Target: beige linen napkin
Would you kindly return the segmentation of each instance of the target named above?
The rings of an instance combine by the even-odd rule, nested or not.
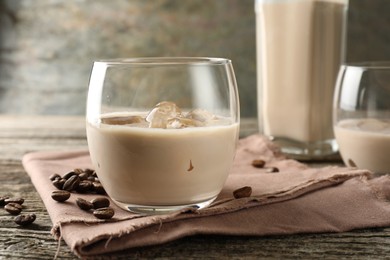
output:
[[[263,235],[323,232],[340,232],[360,228],[390,225],[390,180],[389,175],[373,179],[369,171],[340,167],[310,168],[296,161],[285,159],[271,142],[258,134],[240,140],[233,168],[221,193],[215,202],[208,208],[196,211],[184,211],[171,214],[154,216],[141,216],[127,212],[113,205],[116,213],[113,219],[109,221],[98,220],[91,214],[78,209],[75,203],[77,196],[89,200],[97,196],[74,193],[66,203],[59,203],[51,199],[50,194],[55,189],[48,177],[53,173],[63,174],[74,168],[92,168],[88,151],[56,152],[39,152],[26,154],[23,159],[24,166],[46,207],[53,223],[52,231],[56,238],[62,237],[74,252],[79,256],[90,256],[143,246],[160,244],[183,237],[197,234],[240,235]],[[252,196],[248,198],[234,199],[232,194],[234,190],[244,186],[252,186]],[[264,169],[255,168],[251,164],[253,159],[264,159],[268,167],[277,167],[280,171],[276,173],[266,173]]]

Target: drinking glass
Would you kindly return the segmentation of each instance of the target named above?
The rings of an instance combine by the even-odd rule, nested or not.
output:
[[[336,79],[339,68],[345,57],[345,36],[348,4],[349,0],[255,0],[257,40],[257,75],[258,115],[260,132],[267,136],[280,147],[282,151],[291,158],[302,160],[328,160],[338,157],[338,148],[333,134],[332,113],[332,104]]]
[[[95,61],[91,73],[87,103],[87,139],[92,162],[98,176],[107,193],[116,204],[129,211],[144,214],[163,214],[189,207],[202,208],[207,206],[215,199],[222,189],[232,165],[239,132],[239,102],[236,81],[231,61],[223,58],[188,58],[184,57],[162,58],[139,58]]]
[[[341,66],[338,77],[334,101],[334,113],[333,115],[335,136],[338,143],[341,155],[346,165],[353,167],[363,168],[368,169],[376,173],[390,173],[390,66],[390,62],[373,62],[369,63],[348,64]]]

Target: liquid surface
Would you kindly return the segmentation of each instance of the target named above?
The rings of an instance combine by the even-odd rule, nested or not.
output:
[[[342,157],[346,165],[351,166],[355,166],[373,171],[379,173],[390,173],[390,120],[368,119],[349,119],[340,121],[334,128],[336,139],[339,145]]]

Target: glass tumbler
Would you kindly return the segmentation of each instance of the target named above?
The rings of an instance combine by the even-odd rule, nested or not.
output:
[[[378,174],[390,173],[390,62],[372,62],[370,63],[346,64],[340,68],[336,89],[334,103],[334,130],[337,142],[338,142],[341,155],[346,165],[370,170]]]
[[[336,79],[339,68],[344,59],[345,34],[348,0],[256,0],[255,5],[256,14],[257,56],[257,73],[258,115],[260,132],[267,136],[280,146],[283,152],[293,158],[304,160],[320,160],[338,157],[338,148],[334,138],[332,120],[332,104]]]
[[[140,58],[96,61],[93,65],[90,79],[87,106],[86,124],[88,144],[92,162],[98,176],[107,193],[116,204],[129,211],[144,214],[163,214],[189,207],[202,208],[207,206],[215,199],[222,189],[232,165],[239,133],[239,102],[236,82],[231,60],[219,58],[195,58],[177,57],[175,58]]]

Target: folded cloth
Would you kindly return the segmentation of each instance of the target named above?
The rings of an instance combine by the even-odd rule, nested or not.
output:
[[[46,207],[53,223],[52,232],[56,238],[63,238],[77,256],[90,256],[118,251],[136,247],[160,244],[187,236],[198,234],[237,235],[272,235],[323,232],[340,232],[360,228],[390,226],[390,176],[374,178],[369,171],[354,168],[336,167],[312,168],[293,160],[286,159],[269,140],[256,134],[239,141],[233,168],[220,195],[210,207],[196,211],[186,210],[166,215],[142,216],[125,211],[111,203],[115,211],[114,218],[107,221],[96,219],[91,213],[80,210],[75,204],[76,197],[80,197],[89,200],[97,196],[90,194],[72,194],[71,198],[64,203],[58,203],[51,198],[51,192],[55,189],[48,177],[54,173],[64,173],[75,168],[92,168],[88,151],[37,152],[24,155],[23,164]],[[252,193],[250,197],[234,199],[233,191],[244,186],[252,186]],[[253,159],[263,159],[266,163],[266,167],[277,167],[279,172],[267,173],[266,169],[252,167]]]

